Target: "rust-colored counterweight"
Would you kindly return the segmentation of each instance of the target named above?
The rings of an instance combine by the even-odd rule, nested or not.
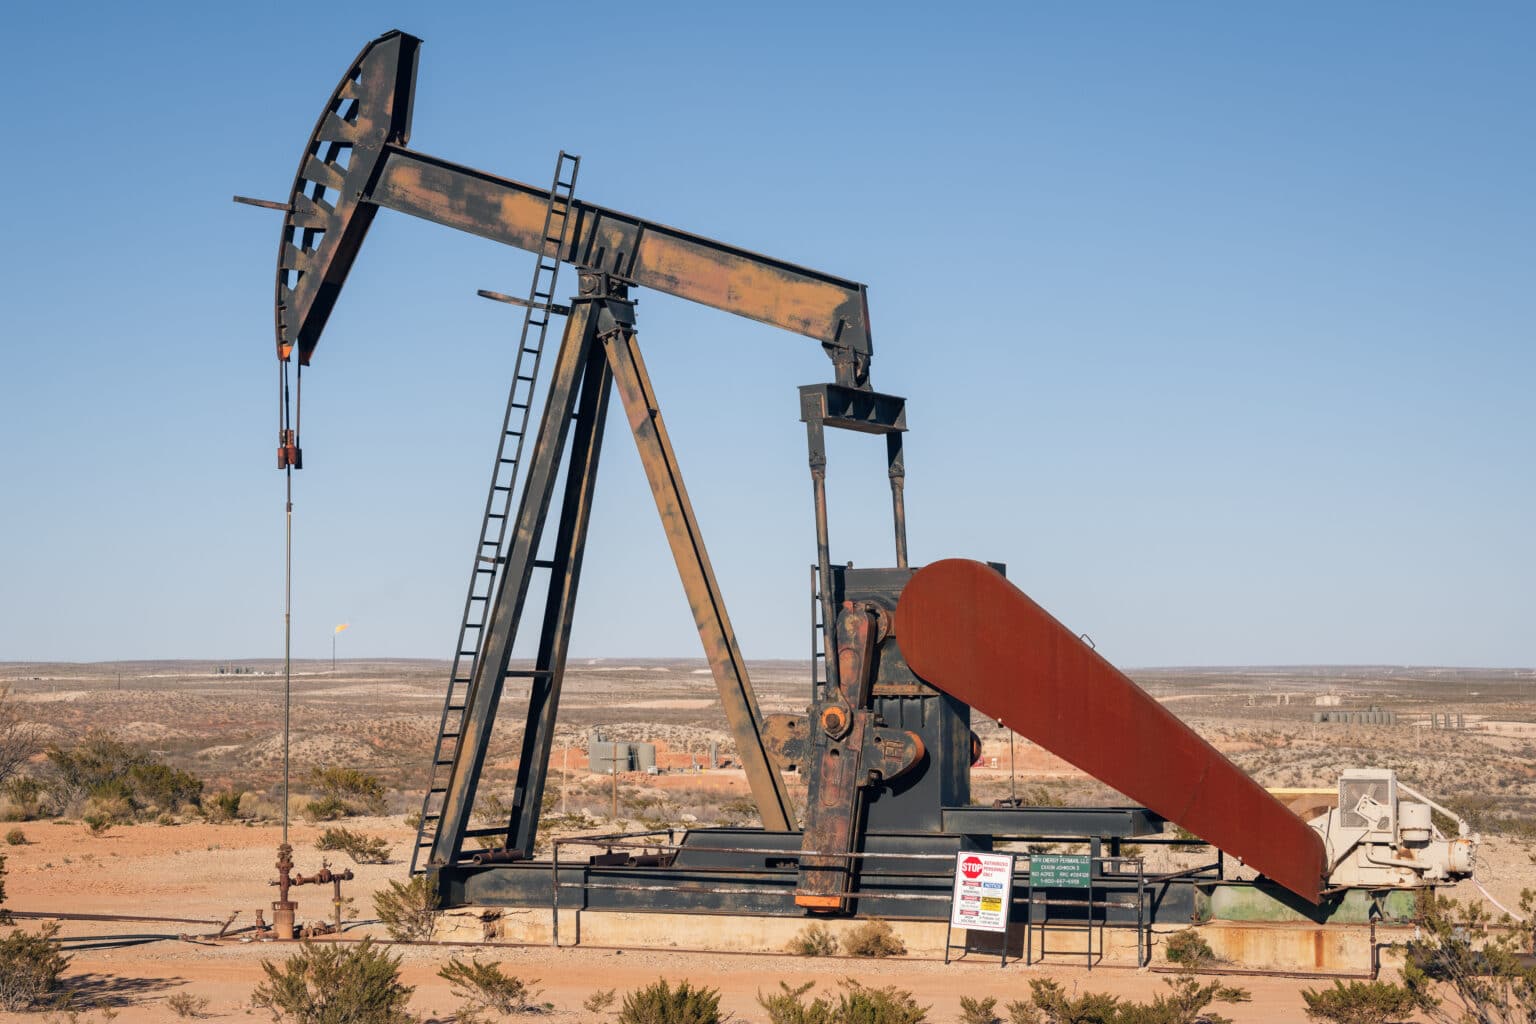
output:
[[[895,614],[895,634],[911,668],[926,680],[1175,823],[1228,852],[1301,897],[1317,904],[1326,872],[1324,847],[1317,833],[1224,756],[994,569],[975,561],[951,558],[920,569],[906,585]]]

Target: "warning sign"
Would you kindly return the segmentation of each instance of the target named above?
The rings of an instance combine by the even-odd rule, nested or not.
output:
[[[952,899],[951,926],[975,931],[1006,932],[1014,866],[1014,856],[1010,854],[959,852],[956,856]]]

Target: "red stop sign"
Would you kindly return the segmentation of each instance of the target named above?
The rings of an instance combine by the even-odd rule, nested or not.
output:
[[[962,872],[966,878],[974,880],[980,877],[983,871],[983,865],[979,858],[973,856],[965,859],[961,864]]]

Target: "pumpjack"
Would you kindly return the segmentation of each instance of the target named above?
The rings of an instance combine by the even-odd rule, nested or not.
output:
[[[287,418],[287,371],[309,365],[375,213],[386,208],[535,253],[536,270],[526,298],[480,293],[522,307],[523,326],[410,870],[433,876],[446,903],[547,904],[551,865],[533,857],[610,397],[616,391],[639,452],[762,824],[761,829],[695,829],[665,858],[599,858],[569,870],[674,884],[592,886],[582,898],[616,908],[734,909],[751,913],[945,915],[949,884],[913,855],[984,849],[1007,836],[1120,838],[1157,832],[1170,820],[1232,855],[1307,905],[1323,900],[1331,864],[1323,833],[1300,819],[1003,576],[1002,566],[955,559],[909,565],[904,508],[906,401],[871,386],[873,348],[866,285],[585,202],[574,195],[579,159],[562,152],[548,189],[485,173],[409,148],[419,39],[395,30],[364,46],[326,103],[300,157],[284,213],[276,278],[275,339],[286,395],[277,464],[290,471],[302,465],[296,413]],[[819,342],[832,364],[832,381],[801,387],[816,531],[815,595],[817,650],[805,714],[762,715],[641,353],[633,294],[647,287],[771,325]],[[1141,805],[1127,808],[971,807],[972,712],[984,714],[1083,769]],[[825,432],[829,427],[883,437],[892,501],[894,566],[859,569],[833,562],[827,518]],[[527,709],[509,818],[493,828],[471,828],[471,815],[502,693],[510,685],[527,687]],[[543,590],[533,668],[512,668],[512,653],[531,597]],[[781,772],[794,768],[809,784],[803,820],[798,821]],[[536,400],[550,324],[564,323],[540,401]],[[575,296],[557,302],[557,274],[567,265],[577,272]],[[891,892],[927,886],[932,899],[897,904]],[[466,840],[487,836],[495,848],[466,854]],[[542,409],[530,451],[524,451],[534,407]]]

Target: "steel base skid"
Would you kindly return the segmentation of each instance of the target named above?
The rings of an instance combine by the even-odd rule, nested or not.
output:
[[[560,839],[551,860],[476,864],[464,863],[433,869],[443,905],[640,913],[733,914],[778,917],[813,917],[795,903],[802,834],[722,828],[690,830],[674,843],[667,832]],[[870,833],[856,871],[850,915],[905,920],[946,920],[949,915],[956,852],[993,849],[993,837],[959,833]],[[1072,920],[1135,927],[1138,922],[1188,923],[1196,913],[1196,881],[1212,882],[1208,871],[1173,877],[1146,877],[1113,856],[1095,859],[1090,906],[1073,906],[1087,894],[1080,890],[1034,890],[1037,903],[1025,901],[1022,881],[1017,889],[1012,915],[1019,921]],[[1092,838],[1054,833],[1043,840],[1091,841],[1095,849],[1136,832],[1129,827],[1123,834]],[[966,808],[965,815],[1036,810]],[[1062,816],[1101,809],[1037,809]]]

